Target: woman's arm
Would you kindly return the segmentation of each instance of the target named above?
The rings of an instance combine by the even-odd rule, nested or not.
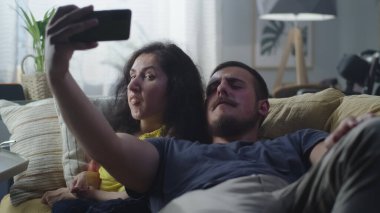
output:
[[[115,134],[112,128],[104,117],[87,98],[75,81],[69,72],[69,62],[75,50],[84,50],[96,47],[98,43],[73,43],[69,42],[69,37],[74,34],[83,31],[96,25],[98,21],[95,19],[79,22],[80,18],[92,12],[94,7],[78,8],[72,5],[58,8],[56,14],[49,23],[46,35],[45,53],[46,67],[49,85],[63,116],[65,122],[69,128],[91,157],[106,168],[116,179],[127,187],[138,192],[144,192],[149,188],[158,167],[159,154],[153,145],[144,141],[140,141],[134,136],[126,134]]]

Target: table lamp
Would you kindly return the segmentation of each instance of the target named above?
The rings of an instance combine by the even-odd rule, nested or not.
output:
[[[257,0],[257,6],[260,17],[260,19],[282,21],[291,21],[294,23],[294,27],[288,32],[287,42],[285,46],[278,70],[276,80],[273,89],[276,90],[282,86],[282,80],[284,72],[292,47],[294,47],[295,51],[296,71],[297,85],[308,84],[308,79],[305,66],[305,61],[303,51],[303,44],[301,31],[297,25],[297,22],[302,21],[321,21],[335,18],[336,14],[336,0]]]

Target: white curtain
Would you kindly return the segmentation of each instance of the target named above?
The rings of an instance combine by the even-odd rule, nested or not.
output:
[[[0,3],[0,82],[14,82],[16,78],[16,65],[18,45],[17,40],[17,31],[18,33],[17,23],[18,19],[14,9],[15,7],[15,0],[1,0]]]
[[[130,54],[135,50],[150,41],[164,40],[173,41],[191,56],[200,69],[205,81],[217,61],[218,24],[216,16],[219,4],[217,0],[109,0],[83,0],[79,1],[69,0],[24,0],[23,6],[31,10],[38,20],[46,10],[60,5],[71,4],[82,6],[93,4],[96,10],[128,8],[132,10],[132,23],[130,39],[126,41],[110,42],[101,42],[98,48],[88,51],[76,51],[70,65],[70,70],[84,91],[89,95],[108,95],[112,88]],[[9,5],[15,5],[14,0],[1,0],[0,7],[0,17],[1,29],[5,31],[0,34],[0,82],[10,82],[15,81],[16,77],[15,71],[21,60],[28,53],[32,53],[30,46],[30,39],[23,29],[17,28],[17,22],[21,22],[14,10],[9,10]]]

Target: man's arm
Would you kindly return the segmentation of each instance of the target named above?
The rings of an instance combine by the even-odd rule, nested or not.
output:
[[[105,118],[86,97],[69,72],[69,62],[75,50],[84,50],[93,48],[97,46],[97,42],[81,43],[73,43],[69,42],[69,37],[96,25],[98,21],[93,19],[77,23],[80,19],[93,11],[93,7],[78,8],[72,5],[60,7],[50,22],[46,33],[45,56],[49,85],[63,116],[65,122],[74,135],[92,158],[105,167],[110,174],[127,187],[138,192],[145,192],[150,186],[157,169],[159,157],[158,152],[154,146],[148,142],[140,141],[134,136],[126,134],[116,134]]]
[[[368,113],[361,116],[354,118],[356,117],[351,117],[347,118],[341,122],[339,126],[332,132],[330,134],[324,141],[317,144],[312,150],[310,154],[310,160],[313,165],[314,165],[320,161],[320,160],[333,146],[335,144],[345,135],[352,129],[360,123],[370,118],[374,117],[374,115],[370,113]]]
[[[317,164],[319,161],[324,155],[328,150],[326,146],[324,141],[323,141],[315,145],[310,154],[310,161],[312,164],[313,165]]]

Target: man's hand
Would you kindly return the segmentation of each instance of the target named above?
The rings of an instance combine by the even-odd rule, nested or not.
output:
[[[345,135],[352,129],[362,122],[373,117],[374,117],[374,115],[370,113],[368,113],[361,116],[354,118],[356,117],[349,117],[343,120],[337,128],[325,139],[324,143],[327,149],[330,150],[333,145],[335,144]]]
[[[364,121],[374,117],[373,113],[368,113],[358,117],[349,117],[343,120],[336,129],[332,132],[330,134],[324,141],[316,145],[313,149],[310,155],[310,159],[313,165],[317,163],[322,157],[324,155],[345,135],[356,126]]]
[[[68,188],[61,188],[59,189],[45,192],[41,199],[43,201],[41,202],[48,205],[51,207],[58,201],[62,200],[71,199],[76,199],[77,197],[73,194],[72,194]]]

